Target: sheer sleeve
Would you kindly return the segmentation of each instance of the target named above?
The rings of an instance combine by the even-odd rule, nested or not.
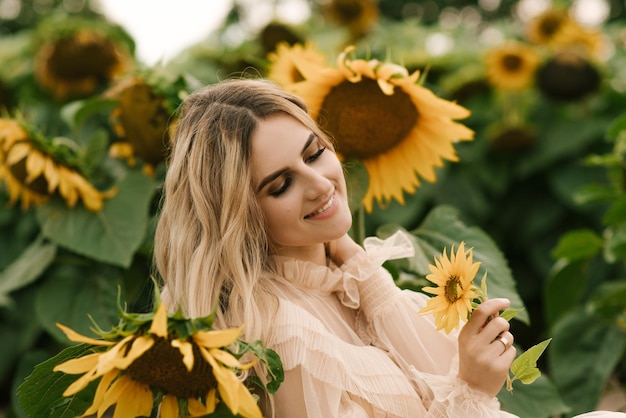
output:
[[[388,271],[381,266],[386,259],[405,257],[412,253],[412,245],[404,233],[398,232],[386,240],[367,238],[364,244],[367,253],[354,257],[341,267],[345,275],[353,278],[359,289],[360,325],[371,340],[371,344],[385,350],[394,361],[411,379],[428,411],[427,417],[501,417],[513,416],[501,410],[498,400],[472,388],[457,377],[458,363],[457,333],[446,334],[437,330],[431,316],[420,315],[419,311],[429,298],[425,295],[408,290],[402,290],[397,287]]]

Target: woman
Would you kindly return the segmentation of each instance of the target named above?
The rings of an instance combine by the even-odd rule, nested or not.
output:
[[[286,379],[273,399],[262,399],[266,414],[281,417],[495,417],[512,416],[500,410],[496,395],[503,385],[515,354],[508,322],[496,315],[510,304],[507,299],[493,299],[482,303],[459,333],[450,336],[436,330],[431,317],[417,314],[428,298],[420,293],[401,291],[381,264],[388,259],[410,256],[412,248],[406,237],[399,233],[384,241],[369,237],[363,249],[348,236],[351,220],[344,174],[330,141],[309,117],[303,101],[268,82],[259,80],[229,80],[189,95],[183,106],[165,182],[165,199],[155,238],[155,260],[165,284],[162,297],[172,311],[179,308],[188,316],[205,316],[218,304],[216,324],[221,327],[246,325],[244,339],[260,339],[282,357]]]

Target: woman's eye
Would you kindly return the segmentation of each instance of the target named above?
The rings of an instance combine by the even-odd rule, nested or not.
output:
[[[308,163],[315,161],[318,157],[319,158],[326,149],[326,147],[322,147],[312,155],[304,160]]]
[[[274,197],[278,197],[279,196],[287,190],[291,183],[291,177],[286,177],[282,185],[276,190],[271,192],[270,195]]]

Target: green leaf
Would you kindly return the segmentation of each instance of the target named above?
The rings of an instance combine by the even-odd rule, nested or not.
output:
[[[551,339],[547,339],[533,346],[516,358],[511,365],[510,369],[513,375],[513,380],[518,379],[525,384],[532,384],[541,374],[540,370],[536,367],[538,359],[543,353],[551,341]]]
[[[552,251],[552,256],[557,259],[564,259],[572,261],[592,258],[602,250],[603,244],[602,238],[595,232],[589,229],[580,229],[571,231],[565,234],[560,238],[556,248]]]
[[[92,264],[84,266],[64,265],[57,268],[48,275],[38,288],[35,303],[35,310],[40,324],[59,341],[66,345],[70,343],[62,332],[54,325],[59,322],[84,335],[97,337],[91,330],[93,323],[90,317],[103,329],[109,329],[119,322],[117,307],[117,295],[120,278],[113,269]]]
[[[524,304],[516,289],[516,284],[503,254],[490,237],[480,228],[466,226],[459,218],[457,209],[447,206],[438,206],[431,210],[420,226],[409,232],[415,251],[415,256],[406,260],[392,261],[404,269],[423,275],[429,273],[428,264],[434,263],[434,258],[439,257],[445,247],[449,252],[452,245],[457,246],[461,241],[465,242],[467,249],[472,248],[474,262],[481,262],[480,268],[476,276],[476,281],[488,272],[489,297],[494,298],[505,297],[510,299],[512,309],[519,309],[524,308]],[[396,225],[385,225],[378,230],[378,234],[382,237],[388,236],[400,228]],[[525,309],[518,317],[520,321],[528,323],[529,319],[528,313]]]
[[[108,113],[118,106],[119,106],[119,102],[114,99],[108,99],[98,96],[84,100],[72,102],[64,106],[61,110],[61,117],[67,124],[75,129],[78,129],[86,119],[97,113],[104,112]]]
[[[607,229],[605,232],[606,243],[604,247],[604,258],[609,263],[613,263],[619,260],[626,260],[626,224],[621,224]]]
[[[273,350],[266,348],[262,345],[261,341],[258,340],[250,343],[242,341],[239,342],[248,350],[253,352],[259,360],[266,364],[269,379],[265,387],[258,378],[253,376],[252,381],[260,387],[260,388],[265,389],[270,393],[275,393],[284,380],[284,371],[282,362],[278,354]]]
[[[618,327],[615,321],[607,321],[595,315],[585,307],[580,307],[567,313],[551,330],[552,342],[547,354],[550,367],[550,375],[566,402],[572,409],[572,414],[579,414],[594,409],[598,403],[609,379],[623,355],[626,344],[626,333]]]
[[[65,418],[71,418],[81,415],[91,404],[96,387],[93,383],[73,397],[66,398],[62,395],[66,388],[77,379],[79,375],[70,375],[52,371],[55,366],[67,360],[85,355],[91,350],[90,346],[84,344],[67,348],[55,356],[37,365],[31,373],[18,388],[17,395],[21,406],[28,417]]]
[[[501,312],[499,316],[509,321],[514,318],[525,309],[507,309],[502,312]]]
[[[590,263],[586,260],[581,260],[573,262],[569,262],[565,259],[558,260],[546,280],[544,287],[543,294],[545,314],[546,321],[550,325],[554,324],[561,316],[568,312],[579,303],[584,293],[586,286],[588,272]]]
[[[617,139],[621,132],[626,131],[626,114],[622,114],[622,115],[613,120],[610,125],[607,131],[607,137],[611,139]]]
[[[21,256],[0,273],[0,306],[9,304],[10,300],[8,294],[33,282],[38,278],[54,259],[57,248],[55,244],[45,243],[41,235],[21,254]]]
[[[526,385],[516,380],[513,384],[513,391],[508,391],[504,386],[498,395],[498,399],[501,403],[502,409],[515,415],[521,418],[551,418],[569,412],[570,408],[564,403],[556,387],[547,376],[542,375],[531,385]]]
[[[603,218],[603,223],[606,225],[616,225],[621,223],[626,222],[626,196],[621,196],[617,201],[613,202],[607,211]]]
[[[104,206],[101,212],[91,212],[79,204],[70,210],[58,199],[37,209],[37,218],[46,237],[69,250],[96,260],[128,268],[131,263],[135,252],[141,244],[148,226],[150,201],[155,191],[155,182],[138,171],[130,171],[119,185],[119,191],[115,197],[105,200]]]

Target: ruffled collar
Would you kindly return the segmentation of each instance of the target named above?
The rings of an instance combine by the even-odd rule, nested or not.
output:
[[[375,237],[369,237],[364,240],[364,245],[365,252],[352,258],[342,265],[338,266],[331,262],[329,266],[318,265],[312,262],[283,256],[272,256],[276,262],[277,272],[281,277],[300,288],[314,290],[325,294],[336,293],[342,303],[346,306],[355,309],[359,307],[359,293],[357,283],[368,278],[372,271],[378,268],[387,260],[410,257],[414,254],[414,249],[410,240],[404,231],[399,230],[385,240]]]

